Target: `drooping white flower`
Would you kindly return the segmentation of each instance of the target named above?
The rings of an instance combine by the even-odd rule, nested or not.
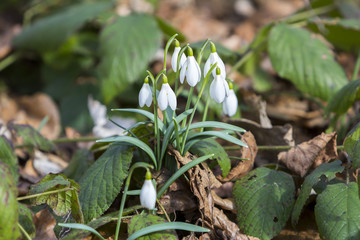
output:
[[[176,96],[174,92],[168,83],[167,77],[164,74],[163,79],[163,84],[161,88],[160,92],[158,96],[158,105],[161,111],[163,111],[169,106],[174,111],[175,111],[177,104]]]
[[[189,85],[192,87],[196,86],[196,84],[200,81],[201,77],[201,71],[199,66],[194,56],[193,57],[193,52],[191,48],[189,46],[188,49],[188,56],[185,63],[182,66],[180,73],[180,82],[183,83],[186,76],[186,79]]]
[[[144,83],[141,89],[140,90],[138,100],[139,98],[139,103],[140,107],[143,107],[146,103],[146,106],[150,107],[152,102],[152,92],[148,82],[148,77],[146,77],[144,81]]]
[[[225,99],[225,97],[229,95],[229,87],[227,81],[221,76],[221,72],[220,68],[217,67],[216,70],[216,76],[214,80],[212,82],[210,86],[210,97],[216,101],[218,103],[222,103]]]
[[[233,85],[230,81],[229,88],[229,94],[225,99],[223,103],[223,113],[228,116],[231,117],[236,114],[236,113],[238,106],[238,100],[233,89]]]
[[[172,68],[175,73],[177,70],[177,68],[178,56],[181,49],[179,42],[176,39],[175,42],[175,46],[171,61]],[[185,54],[183,53],[180,58],[179,69],[181,69],[182,65],[185,63],[186,59]]]
[[[144,183],[141,189],[140,196],[140,201],[142,206],[150,210],[154,209],[155,208],[156,198],[156,191],[151,179],[151,174],[149,170],[147,170]]]
[[[221,76],[222,76],[224,80],[226,76],[225,66],[223,62],[217,53],[215,45],[211,42],[211,52],[208,59],[207,60],[204,67],[204,75],[206,75],[214,63],[217,63],[217,67],[219,67],[221,71]],[[215,68],[212,72],[213,77],[215,78],[216,76],[216,72]]]

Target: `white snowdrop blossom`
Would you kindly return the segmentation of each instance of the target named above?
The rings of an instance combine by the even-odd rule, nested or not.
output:
[[[210,69],[213,64],[217,63],[217,67],[219,67],[221,71],[221,75],[224,80],[226,76],[225,66],[223,62],[217,53],[215,45],[211,42],[211,53],[208,58],[205,64],[204,69],[204,75],[206,75]],[[216,72],[215,68],[212,72],[213,77],[215,78],[216,76]]]
[[[150,210],[154,209],[155,208],[156,198],[156,191],[151,179],[151,174],[149,170],[147,170],[144,183],[141,189],[140,196],[140,201],[142,206]]]
[[[236,113],[238,106],[238,100],[233,89],[233,85],[230,81],[229,88],[229,94],[225,99],[223,103],[223,113],[228,116],[231,117],[236,114]]]
[[[220,68],[217,67],[216,70],[216,76],[214,80],[212,82],[210,86],[210,97],[216,101],[218,103],[222,103],[225,99],[225,97],[229,95],[229,87],[227,82],[221,75]]]
[[[151,106],[152,100],[152,92],[148,82],[148,77],[146,77],[143,85],[141,89],[140,90],[138,100],[139,98],[139,103],[140,107],[143,107],[145,105],[149,107]]]
[[[174,92],[168,83],[167,77],[164,74],[163,79],[163,84],[161,88],[160,92],[158,96],[158,105],[161,111],[163,111],[169,106],[174,112],[175,110],[177,105],[177,101],[176,96]]]
[[[173,71],[176,72],[177,70],[177,68],[178,56],[181,49],[179,42],[176,39],[175,42],[175,46],[173,54],[171,59],[171,63]],[[181,69],[182,65],[185,63],[186,59],[185,54],[183,53],[180,58],[179,69]]]
[[[194,56],[193,57],[193,52],[191,48],[189,46],[188,49],[188,56],[185,63],[182,66],[180,73],[180,82],[183,83],[186,76],[186,79],[189,85],[192,87],[196,86],[196,84],[200,81],[201,77],[201,71],[199,66]]]

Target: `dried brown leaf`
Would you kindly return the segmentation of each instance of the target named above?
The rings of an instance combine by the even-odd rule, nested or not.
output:
[[[283,163],[291,170],[302,177],[304,177],[308,171],[312,166],[316,167],[321,164],[329,161],[332,159],[337,158],[336,136],[338,135],[334,132],[330,134],[322,134],[306,142],[300,144],[286,152],[279,153],[278,157],[279,161]]]
[[[55,235],[53,230],[55,225],[56,225],[56,221],[52,215],[47,208],[45,208],[37,213],[34,217],[34,221],[36,232],[36,234],[35,239],[40,240],[55,240],[57,239]]]
[[[231,199],[226,198],[224,199],[218,196],[214,190],[212,190],[211,193],[215,204],[223,209],[231,211],[235,213],[236,213],[236,207],[234,201]]]

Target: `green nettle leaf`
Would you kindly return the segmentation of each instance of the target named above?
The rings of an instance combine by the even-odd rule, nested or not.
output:
[[[343,87],[338,91],[336,93],[331,99],[329,103],[326,108],[326,112],[328,113],[330,112],[334,112],[338,114],[342,114],[346,112],[352,105],[355,101],[360,99],[360,94],[359,90],[360,84],[360,79],[355,80],[349,83]]]
[[[128,225],[128,234],[130,235],[148,226],[167,222],[162,218],[161,217],[149,214],[145,214],[143,215],[136,215],[132,217]],[[177,239],[177,236],[174,230],[168,230],[166,231],[162,231],[153,233],[137,238],[139,240],[144,240],[173,239]]]
[[[115,21],[105,27],[101,33],[100,38],[100,48],[101,62],[98,68],[100,77],[103,95],[107,103],[121,91],[125,90],[129,83],[136,81],[144,72],[149,62],[155,54],[161,43],[161,32],[158,27],[156,20],[152,17],[148,15],[137,14],[124,17],[117,17]]]
[[[111,3],[102,1],[98,2],[88,3],[83,3],[67,7],[67,8],[57,13],[41,19],[26,28],[18,35],[14,39],[13,43],[16,48],[27,49],[43,52],[56,49],[69,37],[85,23],[94,18],[111,7]]]
[[[336,160],[336,161],[329,163],[324,163],[322,164],[318,167],[310,174],[306,177],[302,185],[300,194],[297,199],[295,203],[291,218],[291,220],[294,227],[297,223],[302,210],[311,192],[312,187],[317,183],[320,181],[320,176],[325,175],[328,180],[329,181],[335,178],[335,174],[339,172],[342,172],[344,168],[341,164],[341,160]]]
[[[123,183],[128,174],[128,170],[133,156],[130,146],[123,143],[112,143],[106,151],[85,173],[80,180],[80,184],[81,188],[79,196],[83,213],[84,215],[85,222],[88,222],[94,218],[98,217],[108,209],[116,197],[120,192]]]
[[[348,81],[344,71],[338,63],[334,59],[329,48],[321,41],[315,37],[308,31],[303,29],[282,24],[277,24],[270,32],[268,45],[268,49],[271,61],[274,68],[281,77],[289,79],[298,89],[305,93],[307,93],[314,97],[318,97],[324,100],[329,100],[336,91],[345,85]]]
[[[35,237],[35,226],[32,218],[32,214],[30,209],[24,205],[23,204],[19,204],[18,203],[19,223],[29,235],[33,238]]]
[[[0,179],[1,177],[0,186],[0,240],[17,239],[20,237],[20,232],[17,226],[18,220],[18,203],[16,197],[17,193],[17,189],[15,181],[12,176],[9,169],[6,164],[0,162]]]
[[[17,156],[15,155],[14,150],[10,143],[5,137],[6,136],[0,136],[0,162],[7,164],[13,177],[15,181],[17,181],[19,177],[18,164]]]
[[[47,151],[51,151],[55,150],[55,145],[49,140],[44,137],[35,129],[29,125],[15,124],[11,125],[11,127],[15,130],[16,134],[23,138],[23,145],[26,147],[35,147],[41,149],[39,150]]]
[[[344,148],[352,162],[352,168],[356,169],[357,168],[360,166],[360,123],[358,123],[348,134],[344,141]]]
[[[345,183],[341,183],[327,186],[325,190],[317,198],[317,203],[315,207],[315,216],[319,231],[322,237],[328,240],[351,240],[360,239],[360,203],[358,187],[356,183],[352,182],[347,185]]]
[[[295,199],[295,186],[292,178],[289,174],[279,171],[272,170],[267,168],[260,167],[252,171],[246,176],[237,181],[234,186],[233,191],[237,208],[238,218],[238,223],[240,231],[248,235],[254,236],[264,240],[270,239],[278,234],[285,225],[291,213]]]
[[[318,32],[323,35],[326,39],[337,47],[343,50],[348,51],[357,51],[360,46],[360,19],[342,19],[338,18],[334,19],[320,19],[320,18],[313,21],[309,22],[308,27]],[[320,31],[318,26],[321,26],[326,29]]]
[[[212,153],[215,155],[211,158],[216,159],[222,170],[222,174],[224,178],[226,177],[230,170],[231,166],[231,162],[229,157],[225,150],[223,149],[222,145],[218,143],[215,139],[209,138],[207,139],[201,140],[199,141],[190,148],[190,152],[197,155],[202,156],[207,155],[208,153]]]
[[[77,151],[76,151],[72,158],[68,167],[64,170],[64,174],[68,177],[75,180],[75,181],[79,181],[81,177],[94,161],[94,158],[92,152],[87,149],[81,149]]]
[[[46,204],[50,206],[56,215],[60,216],[64,216],[70,213],[76,222],[84,222],[82,214],[78,197],[78,193],[80,188],[78,184],[74,181],[68,178],[62,174],[50,174],[45,176],[42,180],[35,185],[30,188],[30,194],[36,194],[50,192],[54,192],[54,193],[42,195],[32,199],[32,203],[35,205]]]

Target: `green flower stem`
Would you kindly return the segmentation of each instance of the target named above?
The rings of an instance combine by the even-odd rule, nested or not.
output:
[[[216,63],[212,65],[212,66],[205,77],[199,93],[194,106],[192,113],[190,117],[189,123],[187,126],[184,137],[183,136],[182,142],[181,151],[180,151],[183,156],[184,154],[184,150],[186,142],[187,137],[189,132],[189,128],[191,124],[197,108],[197,106],[204,90],[206,85],[208,81],[212,71],[216,68],[217,64],[218,63]],[[184,121],[186,120],[185,118]]]
[[[353,81],[357,79],[357,76],[359,72],[360,66],[360,52],[359,50],[358,55],[355,67],[353,73],[352,78],[351,80]]]
[[[197,58],[197,63],[200,65],[203,55],[205,49],[210,42],[210,39],[207,39],[204,43],[200,49],[200,51]]]
[[[306,11],[300,12],[291,16],[286,17],[278,21],[281,22],[287,22],[289,23],[298,21],[305,20],[318,15],[327,13],[335,9],[336,7],[336,6],[332,4],[330,5],[313,9],[312,8]]]
[[[63,192],[64,191],[74,190],[76,189],[69,187],[71,188],[66,188],[58,190],[49,191],[41,193],[31,195],[20,197],[17,198],[17,201],[20,201],[33,198],[41,196],[48,195],[55,193]]]
[[[247,60],[253,56],[257,49],[252,49],[250,50],[245,54],[243,56],[230,70],[226,75],[227,76],[231,74],[233,72],[241,67]],[[260,46],[262,45],[261,43]]]
[[[168,50],[171,44],[175,38],[178,34],[177,33],[173,35],[168,41],[165,48],[164,57],[164,64],[163,69],[166,70],[166,62]]]
[[[8,56],[0,62],[0,71],[1,71],[12,64],[13,63],[20,57],[20,54],[18,53],[14,53]]]
[[[162,205],[158,199],[156,199],[157,202],[161,210],[163,211],[168,222],[172,222],[171,221],[167,213]]]
[[[129,171],[128,177],[127,178],[122,196],[122,198],[120,207],[119,212],[118,219],[115,236],[115,240],[118,240],[118,238],[120,230],[121,220],[123,213],[124,207],[128,189],[133,171],[137,168],[141,167],[146,169],[149,168],[153,169],[153,166],[147,163],[142,162],[138,162],[138,163],[133,164]]]
[[[21,225],[19,222],[17,224],[20,230],[27,240],[32,240],[32,239],[28,233],[26,231]]]
[[[190,88],[186,104],[185,111],[189,109],[190,107],[191,99],[193,94],[194,88],[195,87],[190,87]],[[187,118],[185,118],[182,123],[182,128],[184,128],[185,127],[187,122]]]
[[[258,150],[266,150],[270,151],[283,150],[288,150],[292,148],[293,148],[293,146],[281,145],[279,146],[257,146]],[[234,150],[238,150],[242,147],[236,146],[225,146],[224,149],[225,150],[229,151]],[[344,146],[343,145],[339,145],[338,147],[337,145],[337,150],[340,151],[344,150]]]
[[[180,143],[181,143],[180,140],[178,125],[178,123],[177,123],[175,118],[173,117],[174,126],[176,141],[176,147],[179,151]]]
[[[210,101],[210,97],[209,96],[206,100],[205,108],[204,111],[202,120],[203,122],[206,121],[207,117],[208,110]],[[203,132],[204,128],[202,128],[201,127],[200,132]]]

